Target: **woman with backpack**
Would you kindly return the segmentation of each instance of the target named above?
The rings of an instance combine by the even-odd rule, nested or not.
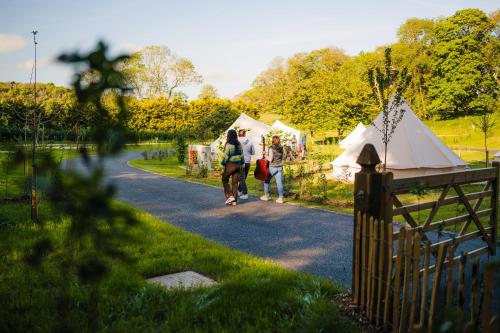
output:
[[[222,175],[222,181],[226,200],[225,205],[236,205],[238,196],[238,183],[242,169],[245,163],[241,144],[238,139],[236,131],[231,129],[227,134],[227,140],[224,149],[224,156],[221,163],[224,167]],[[229,180],[231,177],[231,187],[229,184]]]
[[[284,190],[282,181],[283,169],[283,147],[281,144],[279,136],[276,135],[272,137],[272,145],[267,150],[266,154],[266,158],[269,162],[269,169],[270,175],[268,179],[264,182],[264,195],[260,199],[264,201],[270,200],[269,191],[270,182],[273,177],[276,179],[276,183],[278,188],[278,193],[279,197],[276,201],[276,203],[284,203]]]

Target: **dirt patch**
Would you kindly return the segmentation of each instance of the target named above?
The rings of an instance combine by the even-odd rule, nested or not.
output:
[[[352,295],[348,293],[341,293],[333,296],[333,301],[339,305],[341,311],[345,316],[349,318],[358,325],[362,332],[373,333],[384,332],[383,327],[377,327],[369,322],[369,321],[362,311],[359,310],[357,306],[352,304]]]

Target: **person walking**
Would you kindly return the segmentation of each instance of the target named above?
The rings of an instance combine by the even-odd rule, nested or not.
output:
[[[227,134],[227,140],[224,149],[224,156],[221,163],[224,167],[222,175],[222,181],[226,200],[225,205],[236,205],[238,196],[238,182],[244,161],[242,147],[239,141],[235,130],[229,130]],[[232,183],[230,187],[229,180],[231,177]]]
[[[246,184],[246,180],[248,176],[252,156],[255,154],[255,150],[253,142],[249,140],[246,136],[246,132],[243,128],[238,131],[238,139],[241,144],[244,158],[244,170],[241,171],[239,181],[238,189],[238,193],[239,197],[243,200],[248,200],[248,189]]]
[[[267,150],[266,154],[266,158],[269,162],[269,167],[270,175],[268,179],[264,182],[264,195],[259,199],[266,201],[270,200],[269,189],[270,183],[273,176],[276,180],[276,182],[278,189],[278,193],[279,197],[276,201],[276,203],[284,203],[284,190],[282,181],[283,169],[283,147],[281,144],[279,136],[276,135],[272,137],[272,143],[271,147]]]

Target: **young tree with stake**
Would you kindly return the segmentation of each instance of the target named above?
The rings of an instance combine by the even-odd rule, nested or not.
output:
[[[387,158],[387,151],[388,145],[399,123],[402,119],[404,115],[404,109],[399,109],[403,101],[403,93],[407,88],[412,78],[405,67],[401,72],[393,68],[391,56],[391,48],[385,49],[385,66],[383,70],[379,68],[371,69],[368,72],[369,83],[372,90],[372,94],[378,105],[382,113],[382,127],[380,128],[372,122],[372,124],[381,134],[384,147],[383,172],[386,172]]]

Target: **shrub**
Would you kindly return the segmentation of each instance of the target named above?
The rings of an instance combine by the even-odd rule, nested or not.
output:
[[[182,164],[186,161],[185,160],[187,148],[186,140],[184,136],[185,135],[180,134],[176,137],[175,142],[175,143],[177,154],[178,161],[181,165]]]

